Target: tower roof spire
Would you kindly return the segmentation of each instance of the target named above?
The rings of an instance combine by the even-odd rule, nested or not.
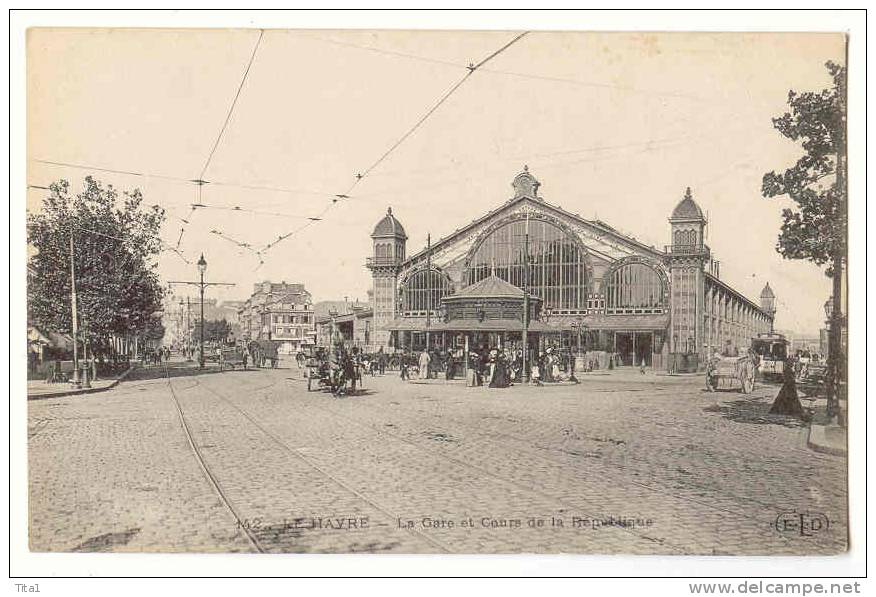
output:
[[[687,187],[685,191],[683,199],[677,204],[670,217],[670,221],[705,221],[702,211],[693,198],[691,188]]]
[[[372,238],[399,238],[405,240],[408,238],[406,233],[403,227],[396,217],[392,214],[392,208],[388,206],[386,215],[377,223],[371,235]]]

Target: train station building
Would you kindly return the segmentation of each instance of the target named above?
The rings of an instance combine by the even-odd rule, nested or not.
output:
[[[549,347],[594,355],[604,366],[610,353],[623,365],[644,365],[660,369],[696,370],[710,354],[730,340],[739,350],[747,348],[751,338],[772,329],[774,298],[768,284],[757,304],[723,281],[703,236],[706,220],[688,188],[668,218],[669,243],[662,248],[647,245],[599,220],[588,220],[549,203],[539,192],[540,182],[526,168],[512,180],[513,194],[493,210],[440,239],[410,253],[403,224],[389,208],[372,231],[373,252],[366,262],[373,278],[371,346],[418,351],[427,346],[448,351],[464,346],[523,348],[524,336],[531,351]]]

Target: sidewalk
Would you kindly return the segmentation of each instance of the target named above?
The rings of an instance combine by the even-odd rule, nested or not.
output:
[[[100,379],[91,382],[91,388],[73,388],[71,383],[47,383],[43,380],[28,380],[27,385],[27,400],[33,400],[55,398],[59,397],[100,392],[108,390],[116,386],[127,377],[134,368],[132,365],[123,373],[118,377],[112,378]]]
[[[800,398],[806,407],[809,402],[815,414],[809,428],[807,446],[817,452],[838,456],[847,456],[847,431],[846,427],[841,426],[828,420],[826,414],[826,398],[810,399]],[[840,410],[847,413],[847,405],[846,401],[840,401]]]

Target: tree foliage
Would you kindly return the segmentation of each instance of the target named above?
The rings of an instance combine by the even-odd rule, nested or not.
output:
[[[155,325],[155,315],[161,308],[163,293],[155,268],[160,248],[159,230],[165,216],[163,208],[143,205],[143,196],[139,190],[120,193],[110,185],[105,186],[88,175],[80,193],[73,195],[66,179],[51,184],[40,211],[27,216],[28,241],[35,252],[28,262],[32,272],[28,279],[28,315],[31,323],[45,329],[69,333],[72,328],[70,254],[71,234],[74,246],[73,261],[75,269],[80,335],[95,347],[105,345],[110,335],[143,334],[154,336],[159,330]]]
[[[231,332],[231,327],[225,318],[218,320],[206,320],[204,327],[204,338],[205,342],[225,342]],[[200,322],[196,322],[194,328],[194,337],[196,340],[200,338]]]
[[[846,68],[829,61],[826,66],[833,79],[833,86],[818,92],[789,92],[788,99],[790,111],[773,120],[774,127],[786,138],[800,142],[805,154],[783,173],[769,172],[762,177],[762,193],[764,197],[789,196],[797,205],[797,209],[783,209],[783,224],[776,249],[784,257],[790,259],[805,259],[820,265],[829,264],[828,275],[832,275],[838,255],[845,255],[847,230],[846,211],[846,182],[844,174],[844,165],[846,146]]]

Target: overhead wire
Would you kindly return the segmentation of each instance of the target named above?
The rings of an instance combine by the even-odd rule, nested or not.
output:
[[[253,63],[264,34],[264,29],[260,29],[259,36],[254,46],[250,57],[236,92],[229,108],[225,119],[203,167],[199,176],[200,179],[203,179],[215,152],[229,123],[235,107],[242,91]]]
[[[260,215],[266,215],[278,217],[284,217],[294,219],[315,220],[319,220],[319,218],[297,214],[293,214],[269,211],[257,210],[247,208],[238,206],[223,206],[212,204],[197,204],[197,208],[204,209],[212,209],[236,212],[249,213]]]
[[[109,173],[167,180],[173,182],[188,184],[197,184],[198,180],[178,176],[174,176],[145,172],[140,172],[102,167],[79,163],[55,161],[33,158],[29,158],[34,162],[61,167],[84,170],[92,170]],[[292,194],[306,194],[330,198],[337,197],[334,193],[316,190],[262,185],[252,185],[221,181],[203,181],[214,186],[220,186],[253,190],[261,190]]]
[[[308,219],[306,223],[287,233],[279,236],[259,251],[254,250],[251,245],[234,240],[230,241],[256,252],[263,264],[262,254],[286,239],[322,220],[324,215],[341,200],[350,199],[352,190],[422,126],[434,112],[450,98],[475,71],[481,70],[486,73],[561,82],[592,87],[602,87],[644,92],[632,87],[588,82],[576,80],[483,68],[486,64],[529,33],[522,32],[476,64],[464,66],[454,62],[311,36],[304,36],[308,39],[340,46],[345,46],[400,57],[467,69],[466,74],[449,89],[410,127],[382,154],[364,170],[356,174],[353,181],[344,193],[334,194],[318,191],[261,185],[254,185],[202,180],[229,124],[235,107],[239,99],[264,35],[263,28],[256,42],[224,121],[197,180],[151,173],[95,167],[78,164],[44,160],[34,160],[46,164],[174,181],[198,184],[198,202],[186,218],[175,217],[183,222],[176,246],[171,248],[183,257],[179,250],[186,226],[198,208],[221,209],[282,217]],[[263,212],[232,206],[207,205],[203,203],[203,188],[205,184],[296,194],[308,194],[331,198],[330,202],[317,217],[299,216],[274,212]],[[553,155],[592,151],[599,151],[623,148],[616,145],[558,152]],[[669,141],[669,138],[642,143],[646,146]],[[680,94],[671,94],[688,99],[693,98]],[[548,157],[553,154],[541,154]]]
[[[204,165],[197,179],[193,181],[198,187],[198,204],[203,203],[203,186],[208,183],[204,177],[229,123],[248,76],[264,34],[264,29],[260,29],[259,34],[235,94],[229,107],[222,125],[205,161]],[[180,236],[177,243],[177,250],[184,234],[186,224],[181,227]],[[188,218],[195,214],[194,209]]]
[[[467,67],[455,62],[406,53],[402,52],[389,50],[347,42],[343,42],[318,36],[306,34],[300,38],[334,45],[364,50],[380,54],[410,59],[462,69]]]
[[[250,243],[246,243],[238,240],[226,234],[220,230],[214,228],[210,230],[210,233],[218,236],[234,244],[243,249],[248,250],[254,253],[257,252]]]
[[[437,101],[382,154],[370,165],[362,171],[358,172],[349,187],[327,206],[319,216],[321,218],[336,204],[339,199],[346,199],[359,183],[384,161],[400,146],[424,124],[428,118],[456,92],[476,71],[524,37],[529,31],[524,31],[516,36],[476,64],[470,64],[464,76],[439,97]],[[278,236],[276,240],[269,243],[261,250],[262,255],[281,242],[308,228],[314,222],[309,222],[286,234]]]

